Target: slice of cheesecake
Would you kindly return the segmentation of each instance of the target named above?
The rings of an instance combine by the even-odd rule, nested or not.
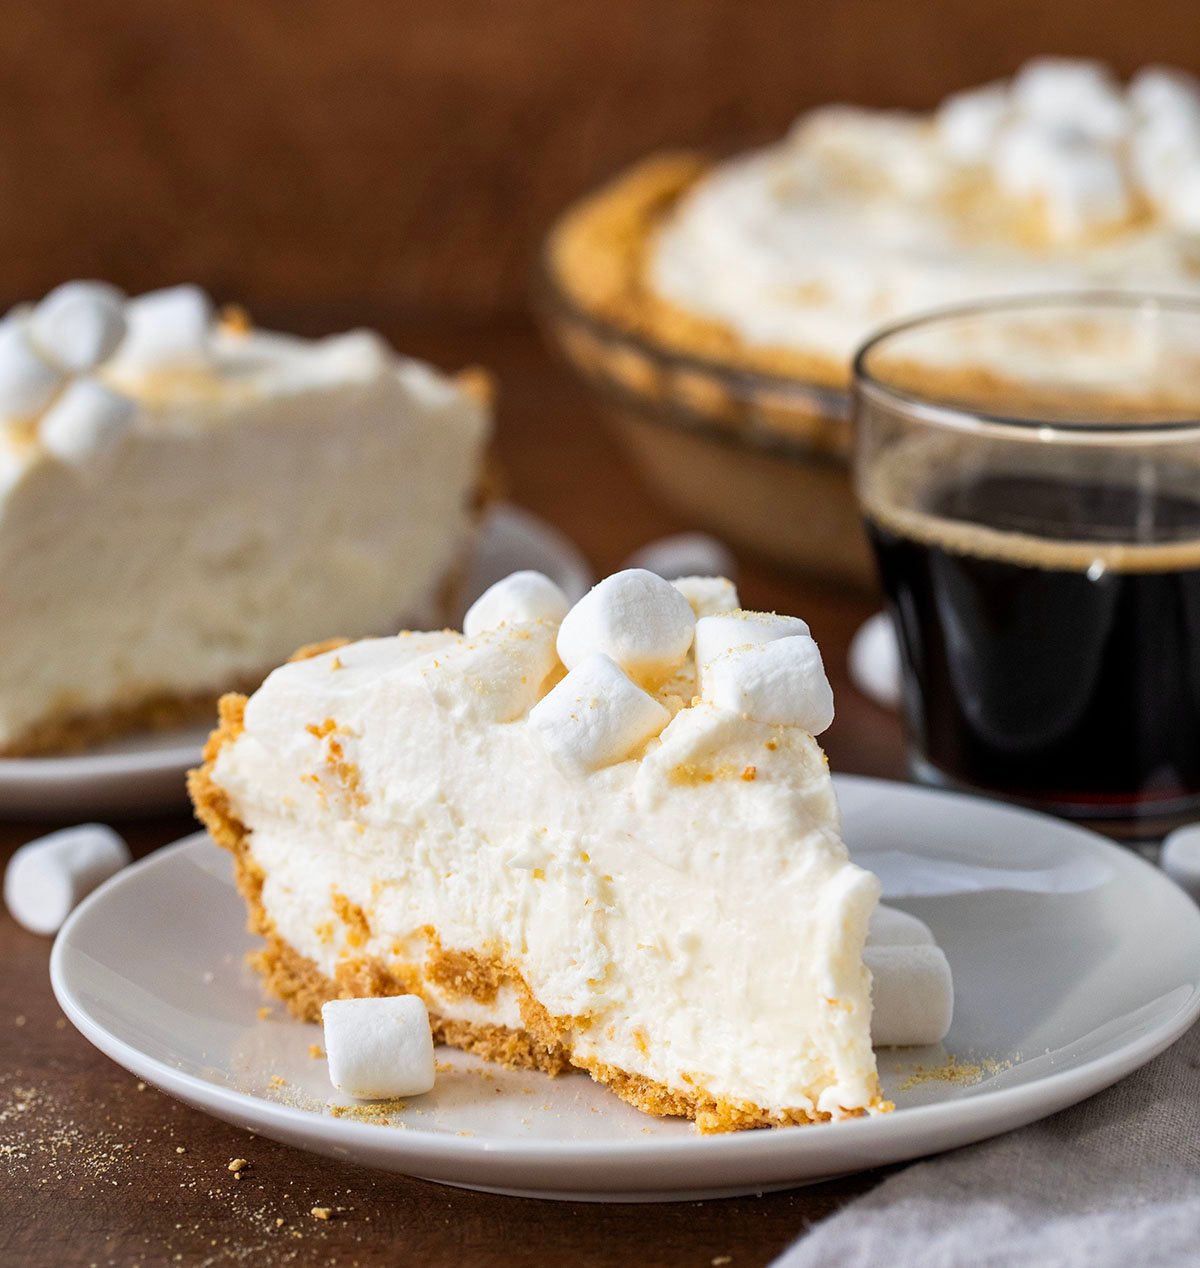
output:
[[[311,341],[253,330],[236,313],[219,319],[202,291],[185,286],[127,301],[114,287],[74,282],[0,322],[0,592],[6,597],[0,631],[0,755],[62,750],[123,729],[209,712],[222,690],[253,687],[298,644],[338,634],[368,635],[448,619],[448,599],[466,559],[476,519],[490,411],[472,381],[451,379],[399,355],[367,331]]]
[[[832,719],[832,699],[815,642],[799,619],[740,611],[730,583],[696,578],[675,585],[633,570],[607,579],[571,609],[552,583],[536,574],[517,574],[490,590],[467,615],[466,632],[407,633],[323,650],[277,669],[250,699],[229,695],[191,789],[200,818],[235,857],[238,882],[265,948],[256,958],[269,990],[310,1021],[330,998],[415,992],[427,1001],[438,1039],[503,1062],[556,1072],[579,1066],[643,1111],[693,1117],[704,1131],[803,1123],[883,1110],[870,1037],[871,985],[862,954],[879,882],[848,859],[825,755],[813,736]]]

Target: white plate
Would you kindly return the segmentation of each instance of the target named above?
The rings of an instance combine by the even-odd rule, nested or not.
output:
[[[196,726],[166,731],[137,733],[75,755],[0,759],[0,815],[54,818],[76,815],[147,814],[184,803],[184,773],[200,761],[201,749],[211,726]],[[535,568],[553,577],[574,600],[592,585],[593,575],[584,557],[563,534],[532,514],[503,503],[492,510],[482,534],[465,592],[469,602],[497,579],[518,568]]]
[[[115,877],[72,915],[52,949],[53,988],[67,1016],[91,1042],[127,1069],[191,1105],[258,1133],[330,1156],[473,1188],[592,1200],[666,1200],[774,1189],[920,1156],[1007,1131],[1079,1101],[1140,1066],[1177,1038],[1200,1013],[1200,911],[1169,881],[1141,858],[1073,825],[983,800],[854,777],[837,779],[848,840],[858,860],[880,873],[888,899],[928,921],[954,968],[957,999],[954,1024],[944,1048],[881,1053],[881,1075],[897,1112],[843,1123],[703,1137],[685,1122],[644,1117],[580,1073],[555,1079],[507,1071],[444,1049],[451,1067],[430,1096],[414,1099],[401,1116],[403,1128],[334,1117],[324,1063],[309,1056],[320,1030],[288,1019],[279,1004],[261,1021],[259,985],[245,963],[244,909],[232,885],[228,857],[200,834],[159,852]],[[919,1067],[943,1067],[949,1052],[964,1062],[986,1063],[976,1083],[913,1078]]]

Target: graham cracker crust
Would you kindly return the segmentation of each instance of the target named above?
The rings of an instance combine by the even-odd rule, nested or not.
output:
[[[237,739],[244,729],[245,695],[228,694],[219,701],[219,722],[205,746],[203,765],[189,773],[188,787],[197,815],[217,844],[233,853],[236,885],[247,905],[249,930],[265,939],[265,946],[251,957],[268,993],[282,1000],[296,1018],[318,1023],[322,1005],[332,999],[411,993],[428,997],[431,989],[444,998],[468,998],[485,1004],[493,1001],[502,985],[515,988],[522,1020],[522,1029],[443,1018],[431,1006],[430,1017],[435,1040],[509,1067],[539,1070],[554,1076],[575,1068],[582,1069],[625,1101],[650,1115],[690,1117],[704,1133],[829,1121],[833,1114],[799,1109],[773,1112],[747,1102],[712,1096],[700,1086],[671,1087],[634,1073],[574,1055],[570,1039],[575,1030],[588,1024],[587,1018],[554,1017],[538,1002],[518,969],[492,949],[444,948],[435,928],[422,929],[431,950],[423,963],[385,962],[374,956],[345,957],[331,978],[280,936],[262,902],[263,874],[250,849],[250,832],[233,812],[227,795],[212,778],[213,767],[222,748]],[[366,914],[337,894],[334,903],[351,947],[364,944],[369,931]],[[313,645],[296,653],[300,657],[320,654],[328,645]],[[892,1106],[878,1097],[870,1109],[884,1112]],[[841,1112],[837,1117],[861,1117],[867,1110]]]

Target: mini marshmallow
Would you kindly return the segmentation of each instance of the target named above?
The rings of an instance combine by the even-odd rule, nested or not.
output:
[[[1129,167],[1138,186],[1157,204],[1169,199],[1181,175],[1200,162],[1200,111],[1194,114],[1169,113],[1150,118],[1132,137],[1129,150]]]
[[[425,1094],[433,1088],[436,1076],[432,1034],[426,1005],[418,995],[331,1000],[322,1007],[324,1038],[330,1081],[337,1090],[360,1100],[379,1100]]]
[[[670,582],[645,569],[629,569],[613,574],[599,583],[572,608],[563,619],[557,638],[557,651],[566,668],[573,669],[594,653],[603,653],[635,679],[650,684],[667,676],[684,660],[691,646],[697,620],[687,599]]]
[[[1123,168],[1114,154],[1105,150],[1083,148],[1064,153],[1060,162],[1051,169],[1042,191],[1051,229],[1056,236],[1070,238],[1094,226],[1115,224],[1127,219],[1132,211],[1132,201]]]
[[[528,713],[529,725],[558,767],[571,773],[592,771],[625,759],[664,729],[671,716],[667,709],[630,679],[611,658],[601,653],[593,653],[580,662]]]
[[[131,854],[124,840],[111,828],[98,823],[88,823],[56,832],[28,843],[17,850],[9,861],[4,878],[4,898],[9,911],[16,921],[31,932],[48,935],[56,932],[73,909],[100,884],[130,863]]]
[[[920,1046],[940,1043],[946,1036],[952,1022],[954,1000],[952,976],[944,953],[935,945],[866,946],[864,962],[873,975],[871,1032],[873,1047]]]
[[[1131,139],[1129,150],[1129,167],[1138,185],[1156,201],[1168,190],[1178,172],[1200,159],[1200,114],[1170,114],[1152,117],[1138,129]]]
[[[1160,191],[1159,198],[1161,212],[1172,227],[1188,234],[1200,234],[1200,155],[1173,172]]]
[[[1089,137],[1108,140],[1120,139],[1128,130],[1130,112],[1119,86],[1103,64],[1089,60],[1046,57],[1033,59],[1022,68],[1012,83],[1012,101],[1018,112],[1041,123],[1072,130]]]
[[[702,681],[702,698],[720,708],[737,712],[759,722],[800,727],[815,736],[827,729],[834,719],[833,695],[816,642],[807,633],[782,638],[760,645],[732,650],[705,665]]]
[[[203,368],[208,362],[210,337],[215,323],[212,300],[199,288],[193,285],[181,285],[146,293],[129,302],[125,310],[128,332],[114,359],[114,368],[123,372],[141,373],[167,369]]]
[[[709,534],[691,532],[672,535],[655,540],[629,557],[626,567],[646,569],[672,581],[683,576],[701,575],[708,576],[733,576],[736,572],[736,561],[732,553],[724,543]]]
[[[672,584],[687,599],[697,618],[716,615],[740,609],[740,602],[735,583],[724,576],[681,576],[673,579]]]
[[[63,372],[44,358],[30,340],[27,322],[19,317],[7,318],[0,326],[0,418],[27,419],[36,416],[50,403],[64,381]]]
[[[1000,130],[1012,109],[1007,83],[997,82],[972,90],[955,94],[945,100],[936,112],[935,123],[940,144],[956,160],[963,163],[983,163],[990,155]]]
[[[111,452],[127,430],[136,413],[135,402],[93,379],[79,378],[70,383],[39,423],[38,436],[44,448],[61,461],[77,467],[82,467]]]
[[[870,919],[867,940],[867,946],[911,946],[934,945],[935,940],[931,931],[925,923],[908,913],[881,903],[877,905]]]
[[[895,707],[899,704],[901,692],[901,674],[899,646],[894,627],[888,614],[881,612],[870,618],[857,630],[851,641],[848,656],[848,666],[851,679],[865,696],[886,707]]]
[[[1026,122],[1005,127],[999,138],[993,160],[993,177],[1003,191],[1017,198],[1039,198],[1044,202],[1052,232],[1061,237],[1072,236],[1091,226],[1115,223],[1126,219],[1133,209],[1124,170],[1112,149],[1092,143],[1074,133],[1054,130]]]
[[[471,605],[464,618],[463,633],[468,637],[473,637],[485,630],[498,628],[503,625],[538,621],[561,622],[570,608],[569,600],[560,587],[541,572],[527,570],[515,572],[492,585]]]
[[[704,616],[697,621],[694,642],[698,689],[702,691],[704,675],[709,664],[734,649],[761,645],[777,639],[811,633],[807,623],[796,617],[734,609],[723,613]]]
[[[1169,115],[1192,115],[1200,112],[1200,80],[1186,72],[1173,68],[1150,66],[1140,70],[1131,81],[1127,90],[1127,98],[1136,113],[1144,120]]]
[[[74,373],[88,371],[103,363],[115,352],[125,335],[124,297],[116,288],[96,282],[70,282],[51,291],[34,310],[29,319],[29,335],[39,352],[50,362],[65,371]]]
[[[1163,843],[1159,861],[1163,871],[1195,900],[1200,903],[1200,824],[1193,824],[1178,829],[1168,834]]]

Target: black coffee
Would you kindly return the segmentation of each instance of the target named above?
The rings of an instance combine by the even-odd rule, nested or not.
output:
[[[1098,815],[1138,815],[1139,807],[1200,794],[1200,483],[1193,497],[1051,477],[992,474],[939,490],[935,482],[900,515],[871,513],[868,524],[915,688],[905,702],[916,748],[940,774],[958,782]],[[1047,525],[1076,526],[1054,533]]]

